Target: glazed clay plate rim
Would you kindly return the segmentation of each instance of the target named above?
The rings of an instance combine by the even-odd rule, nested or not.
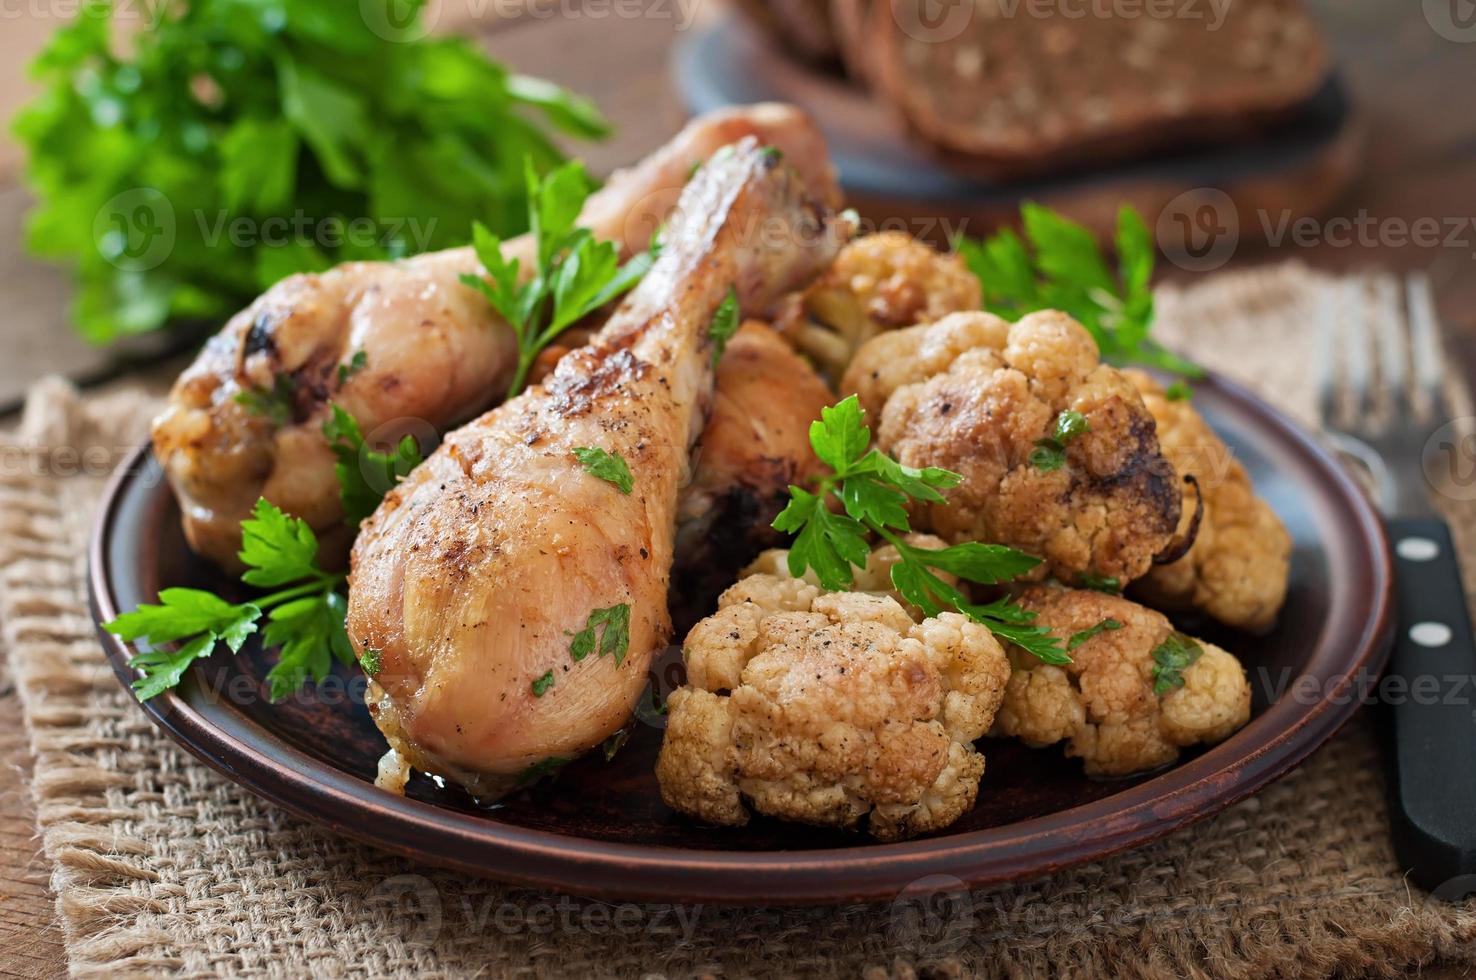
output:
[[[809,904],[893,898],[910,884],[932,876],[973,886],[1003,883],[1098,859],[1148,842],[1240,801],[1299,764],[1335,732],[1360,705],[1352,690],[1359,673],[1378,674],[1387,658],[1391,633],[1392,560],[1382,521],[1350,477],[1320,445],[1248,391],[1218,376],[1199,384],[1259,431],[1259,438],[1313,473],[1335,513],[1318,515],[1336,534],[1319,533],[1318,540],[1338,550],[1328,561],[1339,566],[1329,616],[1301,673],[1337,678],[1311,706],[1284,695],[1227,741],[1171,769],[1101,800],[1000,826],[891,844],[761,852],[697,849],[606,841],[530,829],[397,796],[311,757],[248,719],[236,716],[222,729],[202,714],[195,700],[215,697],[195,684],[193,670],[181,687],[140,705],[156,724],[203,762],[250,790],[301,817],[376,847],[436,865],[519,884],[620,900],[695,901],[740,904]],[[112,525],[124,491],[151,456],[146,444],[125,461],[108,486],[91,539],[89,582],[94,614],[101,623],[118,614],[108,564]],[[111,665],[125,688],[133,678],[127,644],[100,630]],[[1350,593],[1369,602],[1365,614],[1345,601]],[[741,829],[714,829],[713,833],[743,833]],[[981,792],[1009,792],[987,784]]]

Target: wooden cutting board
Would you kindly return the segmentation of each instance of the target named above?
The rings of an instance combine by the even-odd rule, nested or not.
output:
[[[1270,130],[1259,143],[1197,148],[1093,171],[1007,182],[985,180],[931,153],[926,143],[911,134],[886,104],[839,74],[800,63],[778,49],[743,19],[731,16],[690,36],[674,50],[674,79],[686,109],[694,115],[727,105],[779,100],[799,104],[814,115],[827,136],[849,202],[873,225],[902,229],[939,244],[961,232],[976,236],[1017,220],[1019,204],[1027,200],[1050,206],[1105,236],[1110,235],[1120,205],[1133,205],[1158,232],[1161,247],[1191,264],[1233,220],[1241,241],[1263,236],[1264,216],[1278,226],[1283,219],[1319,213],[1329,207],[1357,174],[1364,130],[1352,111],[1339,80],[1333,79],[1289,121]]]

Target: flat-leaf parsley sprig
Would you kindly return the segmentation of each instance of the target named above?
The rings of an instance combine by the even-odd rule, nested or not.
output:
[[[982,585],[1006,582],[1038,566],[1041,560],[1006,546],[969,542],[940,549],[918,548],[900,537],[911,530],[906,509],[909,502],[942,503],[945,499],[941,491],[960,483],[961,475],[934,466],[920,470],[905,466],[870,445],[871,435],[857,398],[853,396],[822,410],[821,418],[810,425],[810,441],[816,456],[832,470],[813,493],[792,485],[790,502],[772,523],[775,529],[795,535],[788,556],[789,571],[797,577],[812,569],[824,588],[838,592],[854,585],[854,568],[864,568],[871,549],[867,534],[871,531],[896,548],[901,559],[891,568],[891,582],[900,594],[931,617],[950,609],[965,615],[1047,663],[1071,663],[1049,630],[1033,625],[1034,614],[1007,600],[978,605],[935,573],[940,572]],[[843,512],[833,512],[827,504],[832,497],[842,502]]]
[[[340,487],[340,497],[346,524],[355,529],[376,510],[385,494],[402,480],[424,460],[421,447],[413,435],[405,434],[392,451],[385,452],[369,449],[357,420],[337,404],[330,404],[331,416],[323,423],[321,432],[336,457],[335,471]]]
[[[281,647],[279,661],[267,675],[270,700],[281,701],[308,680],[322,681],[334,661],[350,664],[355,659],[344,625],[346,602],[341,589],[346,576],[326,572],[317,564],[319,541],[305,521],[289,516],[263,498],[258,500],[252,517],[242,522],[243,543],[239,556],[247,568],[240,578],[248,585],[275,590],[244,603],[232,603],[208,591],[190,588],[162,589],[159,604],[144,604],[103,626],[124,641],[145,640],[150,648],[129,661],[142,675],[131,684],[140,700],[147,700],[176,685],[193,662],[209,656],[220,643],[236,654],[249,636],[261,629],[264,645]]]
[[[617,245],[595,239],[588,229],[576,226],[576,221],[592,185],[581,164],[572,161],[556,169],[540,180],[529,163],[525,175],[530,232],[536,244],[535,266],[526,282],[519,260],[506,258],[501,252],[503,241],[479,223],[473,227],[473,247],[488,276],[462,274],[461,282],[481,292],[512,329],[518,341],[518,364],[506,395],[510,398],[520,392],[539,353],[557,336],[580,319],[637,285],[654,260],[655,247],[620,266]]]
[[[1114,271],[1103,256],[1092,233],[1048,208],[1026,202],[1021,209],[1024,238],[1008,228],[981,242],[959,237],[954,247],[981,283],[985,309],[1012,321],[1038,310],[1056,309],[1070,314],[1092,334],[1104,359],[1115,364],[1139,363],[1194,380],[1204,373],[1193,363],[1167,350],[1150,337],[1155,307],[1151,284],[1155,260],[1154,237],[1136,211],[1126,206],[1119,211],[1114,243],[1119,261]]]

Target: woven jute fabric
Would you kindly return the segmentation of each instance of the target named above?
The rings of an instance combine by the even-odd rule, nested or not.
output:
[[[1032,975],[1257,977],[1403,973],[1422,964],[1476,961],[1476,904],[1442,905],[1405,883],[1391,852],[1381,751],[1364,715],[1291,775],[1224,813],[1129,854],[1016,886],[923,900],[948,882],[922,881],[895,903],[814,909],[682,907],[601,903],[526,891],[441,872],[381,854],[302,823],[205,768],[153,728],[105,665],[87,608],[84,581],[86,543],[107,466],[141,439],[158,394],[134,391],[83,400],[60,382],[39,385],[19,431],[6,439],[0,498],[0,618],[35,753],[34,795],[74,974],[114,976],[174,970],[185,975],[351,975],[794,976]],[[1162,335],[1305,419],[1311,416],[1312,326],[1332,302],[1369,316],[1396,315],[1389,282],[1334,280],[1291,265],[1221,278],[1161,297]],[[1454,514],[1468,559],[1476,559],[1471,514]]]

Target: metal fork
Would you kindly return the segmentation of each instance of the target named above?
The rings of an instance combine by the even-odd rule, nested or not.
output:
[[[1349,292],[1322,310],[1319,403],[1323,426],[1333,446],[1368,470],[1376,503],[1384,513],[1395,555],[1397,632],[1387,678],[1381,687],[1392,719],[1394,773],[1391,788],[1396,856],[1418,885],[1451,900],[1476,889],[1476,708],[1468,691],[1476,677],[1476,648],[1451,535],[1432,504],[1424,463],[1426,445],[1451,414],[1442,383],[1440,329],[1428,276],[1418,272],[1403,282],[1404,318],[1368,318],[1362,298]],[[1461,448],[1459,438],[1445,447],[1453,457]],[[1388,300],[1389,282],[1374,287]]]

